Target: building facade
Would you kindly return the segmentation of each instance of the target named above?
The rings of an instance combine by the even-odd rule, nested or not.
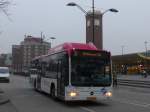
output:
[[[148,53],[145,52],[135,53],[120,55],[112,56],[113,67],[113,71],[115,71],[121,74],[142,74],[140,73],[144,70],[148,72],[150,75],[150,51],[146,52]]]
[[[20,45],[13,45],[12,48],[12,72],[15,73],[22,73],[23,69],[23,59],[22,46]]]
[[[102,28],[102,15],[100,11],[95,11],[94,14],[94,21],[93,20],[93,12],[89,11],[86,16],[86,43],[92,42],[98,49],[103,49],[103,37],[102,39],[103,34],[101,33],[103,33]],[[93,32],[94,34],[94,39],[93,36]],[[94,31],[93,29],[93,26],[94,26]],[[93,21],[94,23],[94,25],[93,25]]]
[[[50,43],[43,41],[43,39],[41,38],[31,36],[27,36],[23,39],[25,40],[21,42],[20,45],[14,45],[12,46],[12,50],[13,66],[13,72],[16,73],[26,73],[26,70],[27,72],[29,65],[30,67],[30,63],[32,59],[38,56],[43,55],[48,53],[48,49],[50,48]]]

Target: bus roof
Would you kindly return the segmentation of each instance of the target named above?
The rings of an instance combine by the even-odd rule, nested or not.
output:
[[[48,54],[54,53],[60,51],[66,51],[64,50],[68,51],[68,53],[72,52],[70,51],[74,49],[85,50],[99,50],[91,43],[86,44],[82,43],[64,43],[62,44],[57,46],[53,48],[49,49]]]
[[[39,59],[43,57],[47,56],[51,54],[63,51],[67,51],[70,56],[72,51],[73,50],[77,49],[80,50],[91,50],[102,51],[97,48],[96,47],[93,43],[87,43],[89,44],[81,43],[66,43],[68,42],[64,43],[53,48],[49,49],[48,54],[47,55],[43,55],[35,57],[33,60]]]

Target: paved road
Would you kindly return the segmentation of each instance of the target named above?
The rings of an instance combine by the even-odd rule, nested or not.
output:
[[[150,110],[150,90],[144,89],[145,88],[125,87],[121,86],[116,88],[114,88],[114,96],[111,101],[103,101],[95,103],[91,102],[81,102],[66,104],[64,102],[56,101],[53,100],[47,95],[39,93],[33,90],[32,89],[28,83],[27,79],[23,77],[17,76],[13,76],[12,75],[10,84],[1,84],[0,87],[1,88],[5,91],[6,95],[8,95],[11,101],[10,103],[2,106],[0,106],[0,112],[11,112],[10,109],[11,107],[15,110],[14,112],[149,112]]]

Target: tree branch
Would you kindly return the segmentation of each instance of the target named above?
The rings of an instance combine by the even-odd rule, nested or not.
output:
[[[10,0],[0,0],[0,10],[7,16],[10,21],[11,19],[9,17],[8,8],[11,4]]]

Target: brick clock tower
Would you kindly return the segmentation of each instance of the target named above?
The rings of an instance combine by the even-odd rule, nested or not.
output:
[[[102,13],[99,11],[95,11],[94,14],[94,19],[95,17],[94,22],[94,39],[93,38],[93,12],[89,11],[86,15],[86,43],[92,42],[98,49],[103,49],[103,37],[102,39],[103,34],[101,33],[103,33],[102,28]],[[94,41],[93,43],[93,39]]]

